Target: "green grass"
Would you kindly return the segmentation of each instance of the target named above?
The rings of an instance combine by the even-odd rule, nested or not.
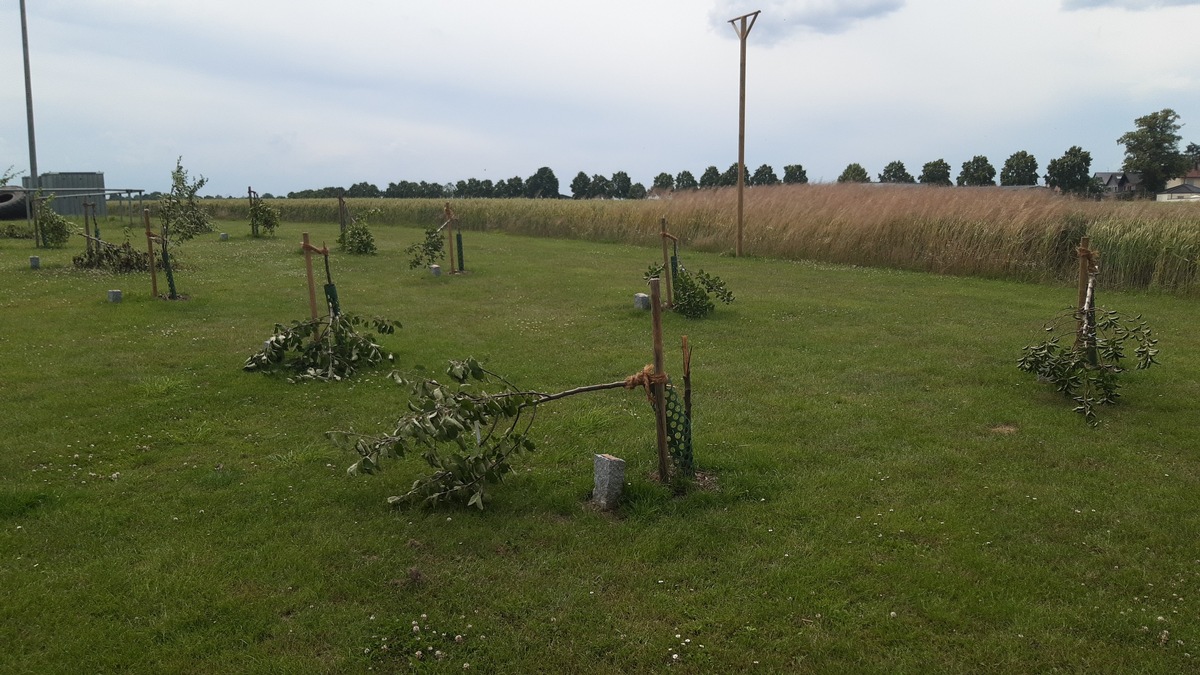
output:
[[[1100,429],[1091,431],[1063,398],[1014,367],[1022,346],[1041,340],[1040,324],[1075,299],[1072,288],[684,252],[684,264],[722,276],[738,299],[701,322],[666,315],[667,371],[678,372],[680,335],[694,344],[695,458],[720,488],[677,496],[654,481],[652,411],[638,392],[602,392],[549,404],[533,428],[539,447],[494,494],[486,509],[388,510],[385,497],[403,492],[423,470],[418,459],[389,464],[379,476],[351,478],[343,470],[353,461],[322,438],[327,429],[383,430],[404,410],[403,392],[379,374],[344,384],[296,384],[239,370],[275,324],[308,315],[298,225],[285,223],[276,239],[250,240],[244,224],[225,223],[230,242],[209,235],[179,247],[181,303],[151,300],[147,276],[117,277],[71,270],[70,251],[34,251],[26,241],[0,240],[0,382],[5,438],[0,459],[0,672],[336,672],[389,671],[566,672],[721,672],[757,668],[763,672],[1188,672],[1200,652],[1200,475],[1195,427],[1200,389],[1200,310],[1193,301],[1161,294],[1100,292],[1101,305],[1147,318],[1161,339],[1162,366],[1125,377],[1122,404],[1101,410]],[[446,359],[473,355],[522,386],[549,392],[630,375],[651,359],[648,314],[634,311],[632,298],[658,249],[467,232],[466,276],[437,278],[409,270],[402,249],[423,236],[417,228],[375,226],[376,257],[332,256],[333,273],[345,311],[402,319],[405,328],[383,339],[404,371],[439,375]],[[628,494],[615,514],[586,508],[596,452],[610,452],[628,461]],[[306,224],[316,242],[335,240],[336,225]],[[417,650],[445,652],[446,659],[411,660]],[[124,303],[105,302],[110,288],[123,289]],[[29,270],[31,254],[42,255],[42,270]]]

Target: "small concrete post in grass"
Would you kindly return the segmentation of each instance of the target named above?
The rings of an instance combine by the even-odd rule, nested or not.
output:
[[[607,510],[615,507],[623,490],[625,473],[625,460],[606,454],[595,454],[594,459],[594,482],[593,501],[599,508]]]
[[[436,277],[441,275],[441,269],[440,265],[436,264],[432,264],[430,267],[431,274]]]
[[[225,232],[223,232],[219,234],[219,240],[222,241],[228,241],[229,239],[229,234]]]
[[[634,296],[634,308],[638,310],[650,310],[650,298],[648,294],[642,293],[636,293]]]
[[[113,303],[120,303],[122,300],[122,291],[118,289],[119,290],[108,290],[107,294],[108,302]]]
[[[35,270],[40,268],[40,256],[31,256],[29,260],[30,260],[30,269]]]

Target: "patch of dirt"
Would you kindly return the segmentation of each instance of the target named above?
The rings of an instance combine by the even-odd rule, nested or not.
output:
[[[718,478],[716,472],[695,471],[695,480],[696,488],[702,491],[711,492],[719,491]]]
[[[1019,430],[1018,426],[1006,424],[1000,424],[989,429],[991,432],[1002,435],[1009,435],[1017,433]]]

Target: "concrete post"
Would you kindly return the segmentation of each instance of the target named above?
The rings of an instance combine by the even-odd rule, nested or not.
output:
[[[624,486],[625,468],[625,460],[606,454],[595,454],[594,459],[594,482],[593,501],[599,508],[607,510],[615,507],[621,495]]]

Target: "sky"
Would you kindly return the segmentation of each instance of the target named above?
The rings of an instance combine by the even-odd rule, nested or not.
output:
[[[729,19],[760,10],[746,41],[746,167],[803,165],[811,182],[834,181],[849,163],[860,163],[874,177],[897,159],[915,176],[929,160],[947,160],[954,175],[972,156],[985,155],[998,170],[1014,152],[1027,151],[1044,167],[1075,144],[1091,153],[1093,171],[1120,170],[1124,149],[1115,141],[1141,116],[1170,107],[1181,116],[1183,145],[1200,140],[1200,0],[504,0],[342,0],[336,3],[307,0],[26,0],[38,170],[44,172],[101,171],[108,188],[166,190],[178,156],[191,175],[209,179],[201,194],[244,196],[247,187],[279,195],[302,189],[369,183],[527,178],[545,165],[553,170],[564,194],[577,173],[610,175],[620,170],[649,187],[657,174],[730,167],[738,158],[739,39]],[[29,174],[29,153],[18,0],[4,0],[0,14],[0,166]]]

